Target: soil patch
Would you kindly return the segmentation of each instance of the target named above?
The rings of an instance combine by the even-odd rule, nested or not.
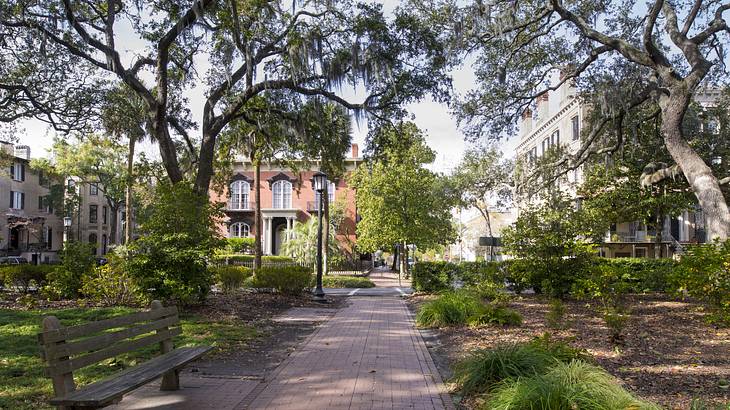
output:
[[[693,398],[700,398],[709,403],[724,404],[730,401],[730,391],[725,383],[730,377],[730,329],[713,327],[703,320],[702,306],[698,303],[674,300],[664,295],[633,295],[627,299],[632,315],[624,333],[626,338],[620,347],[610,342],[610,334],[595,306],[585,302],[567,301],[564,325],[560,330],[547,327],[545,316],[549,309],[547,300],[534,295],[522,295],[509,304],[523,315],[524,321],[521,327],[446,328],[437,330],[439,342],[430,344],[429,348],[433,356],[443,358],[443,362],[452,365],[473,348],[488,348],[501,343],[524,342],[548,332],[555,338],[567,341],[574,346],[585,349],[596,359],[597,363],[624,382],[627,388],[641,396],[671,409],[688,409]],[[409,305],[413,310],[433,296],[420,295],[409,298]],[[446,379],[451,371],[438,366]]]

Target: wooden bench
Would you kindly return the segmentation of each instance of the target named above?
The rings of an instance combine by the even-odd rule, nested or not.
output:
[[[52,379],[55,396],[49,403],[63,410],[100,408],[121,401],[123,395],[162,376],[161,390],[179,390],[179,370],[188,363],[200,357],[213,348],[209,346],[174,348],[172,338],[181,334],[177,307],[163,307],[159,301],[152,301],[151,310],[75,326],[63,327],[55,316],[48,316],[43,319],[43,332],[38,335],[42,350],[42,356],[47,365],[45,375]],[[161,354],[150,360],[119,372],[108,378],[76,390],[73,375],[73,371],[159,342]]]

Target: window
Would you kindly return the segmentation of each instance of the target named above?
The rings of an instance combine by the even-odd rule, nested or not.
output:
[[[11,176],[14,181],[21,181],[19,182],[25,181],[25,164],[21,162],[14,162],[10,167],[10,172]]]
[[[45,243],[46,249],[52,249],[53,243],[52,236],[53,238],[53,231],[51,227],[46,227],[44,234],[43,242]]]
[[[335,202],[334,201],[336,188],[336,184],[334,182],[328,181],[328,197],[329,203]],[[315,203],[318,205],[320,202],[320,193],[316,191],[315,192]]]
[[[38,196],[38,210],[43,211],[45,208],[44,203],[46,198],[43,196]]]
[[[52,212],[52,207],[51,200],[50,196],[46,195],[47,196],[39,196],[38,199],[38,210],[50,213]]]
[[[38,171],[38,176],[39,184],[40,186],[49,187],[50,187],[50,180],[46,177],[45,173],[41,170]]]
[[[238,210],[249,209],[249,205],[248,202],[249,198],[250,186],[248,182],[241,180],[232,182],[230,189],[231,193],[230,202],[230,209]]]
[[[103,224],[107,224],[108,222],[108,208],[105,206],[103,206],[102,209],[102,222]]]
[[[89,208],[89,223],[97,223],[98,221],[98,205],[90,205]]]
[[[541,150],[542,155],[544,155],[549,147],[549,138],[545,138],[542,142],[542,152]]]
[[[91,233],[90,235],[89,233],[88,241],[89,243],[92,247],[92,255],[96,255],[97,254],[97,250],[98,240],[97,234],[93,233]]]
[[[89,194],[92,195],[98,195],[98,184],[96,183],[91,183],[89,186]]]
[[[24,209],[24,198],[25,194],[21,192],[13,191],[11,191],[10,200],[10,208],[12,209],[16,209],[20,210]]]
[[[579,139],[580,135],[579,121],[579,117],[578,116],[574,116],[571,120],[572,134],[572,140],[575,141]]]
[[[272,185],[273,195],[273,208],[278,209],[287,209],[291,208],[292,184],[288,181],[281,180],[276,182]]]
[[[102,255],[105,255],[107,252],[107,236],[108,235],[104,234],[102,236]]]
[[[248,237],[250,234],[250,228],[248,224],[242,222],[232,223],[229,230],[229,237],[233,238],[237,238]]]
[[[551,136],[550,146],[558,146],[560,143],[560,135],[559,130],[557,130],[553,132]]]

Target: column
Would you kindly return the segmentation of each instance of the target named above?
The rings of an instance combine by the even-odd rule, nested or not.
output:
[[[268,217],[263,217],[262,232],[262,253],[264,254],[268,254],[268,243],[267,239],[268,223]]]
[[[272,219],[273,218],[269,217],[266,219],[267,229],[266,228],[267,234],[266,241],[267,247],[267,254],[271,256],[273,248],[272,245]]]

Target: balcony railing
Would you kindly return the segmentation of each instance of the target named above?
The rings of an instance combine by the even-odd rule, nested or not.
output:
[[[255,203],[251,201],[247,201],[229,200],[227,204],[227,211],[244,211],[253,210]]]

